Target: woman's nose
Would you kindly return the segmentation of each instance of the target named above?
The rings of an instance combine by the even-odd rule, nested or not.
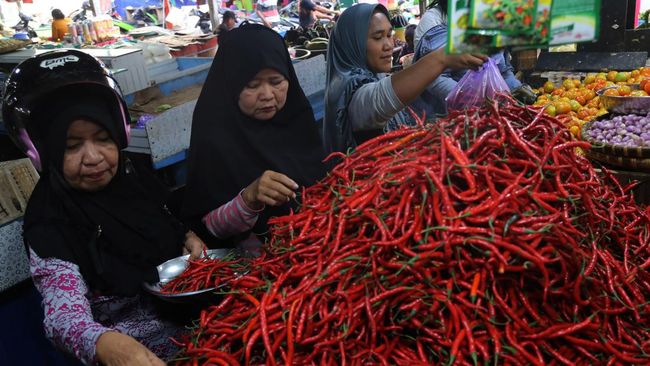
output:
[[[103,156],[99,150],[95,145],[91,143],[84,147],[82,163],[86,165],[94,165],[99,164],[103,160]]]

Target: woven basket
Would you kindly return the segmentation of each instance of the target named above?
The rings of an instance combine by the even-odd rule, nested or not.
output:
[[[650,148],[646,147],[630,147],[607,144],[595,141],[588,136],[587,132],[594,121],[585,124],[582,129],[581,134],[584,140],[592,144],[591,149],[587,151],[586,155],[591,159],[607,164],[621,168],[625,168],[637,171],[650,171]],[[610,114],[597,119],[611,118]]]
[[[650,172],[650,158],[634,158],[610,155],[591,150],[586,152],[586,156],[591,159],[613,166],[634,171],[645,172]]]
[[[15,51],[26,46],[32,42],[27,41],[11,39],[0,39],[0,54],[3,54]]]
[[[30,159],[22,159],[12,161],[0,162],[0,225],[11,221],[23,215],[32,192],[39,178],[38,174],[29,160]]]

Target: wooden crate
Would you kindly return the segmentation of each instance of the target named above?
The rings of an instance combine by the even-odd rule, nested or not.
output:
[[[24,215],[29,199],[39,177],[39,176],[28,158],[4,162],[0,162],[0,225],[7,223]]]

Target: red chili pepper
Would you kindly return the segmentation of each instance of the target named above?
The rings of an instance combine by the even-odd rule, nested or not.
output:
[[[269,364],[280,360],[288,364],[436,364],[448,361],[459,364],[586,364],[625,363],[630,359],[646,361],[650,346],[645,316],[650,309],[650,279],[644,269],[650,266],[650,215],[635,204],[628,190],[595,171],[589,162],[574,153],[585,144],[572,142],[570,133],[556,120],[543,114],[542,110],[521,107],[500,96],[482,110],[452,111],[434,126],[421,126],[414,130],[401,129],[362,144],[348,156],[337,154],[341,161],[325,179],[301,192],[302,206],[298,212],[271,220],[270,239],[260,258],[250,260],[248,273],[234,280],[234,273],[222,276],[197,269],[179,289],[200,286],[199,282],[226,283],[229,292],[222,301],[204,311],[190,339],[180,342],[188,358],[182,365],[210,359],[209,348],[228,353],[239,363]],[[213,362],[225,362],[215,355]]]

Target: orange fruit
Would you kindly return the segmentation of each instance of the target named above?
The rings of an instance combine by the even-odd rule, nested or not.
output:
[[[648,96],[648,93],[643,90],[636,90],[631,92],[630,96],[637,97],[644,97]]]
[[[590,84],[596,81],[596,74],[591,73],[587,75],[584,81],[585,84]]]
[[[599,107],[600,101],[599,96],[596,96],[587,103],[587,106],[591,108],[594,108]]]
[[[630,95],[632,91],[630,87],[631,86],[624,85],[618,88],[618,92],[620,96],[626,96]]]
[[[617,71],[611,71],[607,73],[607,80],[612,82],[615,81],[616,77],[618,73]]]
[[[575,100],[578,95],[577,91],[576,89],[572,89],[567,91],[562,95],[570,100]]]
[[[546,93],[551,93],[555,90],[555,86],[553,82],[549,81],[548,81],[544,83],[543,88]]]
[[[619,96],[619,93],[617,89],[613,88],[609,89],[607,89],[603,94],[603,95],[610,96]]]
[[[556,116],[556,108],[554,105],[550,104],[544,109],[545,111],[548,115],[553,117]]]
[[[580,80],[576,79],[577,80],[573,80],[574,85],[576,88],[580,88],[578,87],[582,86],[582,84]]]
[[[568,114],[572,109],[570,103],[562,101],[559,101],[555,103],[556,113],[559,114]]]
[[[640,74],[643,76],[650,76],[650,68],[646,67],[643,67],[642,69],[641,67]]]
[[[575,137],[579,139],[580,137],[580,127],[575,125],[570,127],[570,131],[573,135]]]
[[[650,82],[646,83],[643,89],[646,93],[650,94]]]
[[[646,84],[650,81],[650,79],[644,79],[642,80],[641,80],[639,84],[640,88],[640,89],[644,89]]]
[[[575,100],[576,101],[581,105],[583,106],[587,103],[587,99],[584,95],[580,95],[576,97]]]
[[[631,77],[636,78],[640,75],[640,71],[638,70],[633,70],[631,73]]]
[[[567,90],[569,90],[575,88],[575,85],[573,80],[571,79],[565,79],[562,84],[563,87]]]
[[[591,115],[589,109],[587,108],[583,108],[579,113],[578,111],[577,117],[583,120],[584,120],[588,119]]]

